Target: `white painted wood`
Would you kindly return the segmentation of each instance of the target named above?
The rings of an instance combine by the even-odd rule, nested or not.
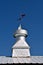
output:
[[[27,57],[31,55],[29,54],[29,52],[30,54],[29,49],[13,49],[13,53],[12,57]]]

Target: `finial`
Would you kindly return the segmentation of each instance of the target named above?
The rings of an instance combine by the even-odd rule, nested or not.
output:
[[[21,23],[20,26],[19,25],[18,29],[21,29]]]

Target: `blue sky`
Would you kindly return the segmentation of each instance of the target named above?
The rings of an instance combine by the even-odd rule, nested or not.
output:
[[[43,0],[0,0],[0,56],[11,56],[12,54],[12,47],[15,42],[15,38],[13,38],[13,34],[17,29],[20,23],[21,23],[22,27],[23,28],[27,30],[28,32],[28,36],[26,40],[29,45],[30,45],[30,49],[31,55],[38,56],[42,56],[43,54]],[[21,13],[25,13],[27,15],[21,20],[23,21],[17,21],[17,20]]]

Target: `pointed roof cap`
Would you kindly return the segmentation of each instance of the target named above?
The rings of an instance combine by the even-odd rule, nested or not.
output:
[[[21,23],[20,26],[19,25],[18,30],[22,29],[21,28]]]
[[[30,48],[30,47],[27,43],[27,42],[23,40],[20,40],[18,41],[14,44],[12,48],[21,49],[25,48],[26,49]],[[21,42],[22,42],[22,43],[21,44]]]
[[[19,27],[18,26],[18,31],[17,29],[13,36],[16,37],[21,36],[25,36],[26,38],[28,34],[27,31],[21,28],[21,23]]]

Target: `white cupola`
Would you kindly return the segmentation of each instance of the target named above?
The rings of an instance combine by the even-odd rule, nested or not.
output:
[[[13,37],[14,35],[14,38],[18,39],[17,40],[15,44],[13,45],[12,50],[12,57],[29,57],[30,55],[30,48],[25,39],[25,36],[26,38],[28,34],[27,31],[21,28],[21,24],[18,28],[18,30],[14,33]]]

